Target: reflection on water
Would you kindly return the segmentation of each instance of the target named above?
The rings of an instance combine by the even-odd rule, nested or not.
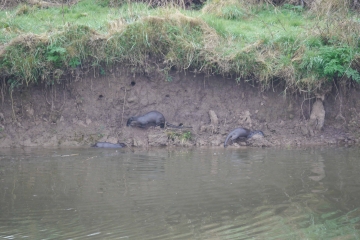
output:
[[[358,149],[332,149],[324,148],[300,150],[260,149],[222,149],[178,149],[174,150],[158,149],[132,152],[127,150],[103,149],[49,149],[1,150],[0,157],[0,238],[11,239],[218,239],[360,239],[360,221],[360,165]]]

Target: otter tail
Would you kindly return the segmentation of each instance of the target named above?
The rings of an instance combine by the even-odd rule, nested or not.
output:
[[[171,124],[166,122],[166,126],[168,127],[180,129],[187,128],[193,128],[190,126],[184,126],[181,124],[178,126]]]
[[[231,133],[227,136],[227,137],[224,143],[224,148],[226,148],[227,144],[228,141],[231,136],[232,136]]]

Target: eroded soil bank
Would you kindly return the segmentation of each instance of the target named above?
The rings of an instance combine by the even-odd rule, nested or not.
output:
[[[195,75],[191,73],[172,73],[168,81],[156,76],[135,76],[125,71],[114,71],[114,73],[99,77],[69,78],[66,84],[47,87],[38,86],[27,90],[14,92],[12,98],[7,94],[3,95],[0,113],[0,147],[55,146],[89,146],[98,141],[123,142],[130,146],[139,147],[164,146],[221,146],[230,131],[238,127],[244,127],[255,130],[262,130],[265,134],[265,138],[255,138],[245,142],[239,142],[231,145],[237,147],[243,145],[263,147],[264,146],[293,146],[337,144],[358,145],[360,140],[360,107],[359,90],[344,88],[334,88],[322,93],[323,100],[312,98],[308,98],[304,95],[285,95],[284,89],[278,87],[263,91],[250,83],[238,83],[233,79],[213,76]],[[154,128],[138,129],[125,126],[128,117],[141,115],[152,110],[163,112],[167,122],[177,125],[181,123],[192,128],[183,130]]]

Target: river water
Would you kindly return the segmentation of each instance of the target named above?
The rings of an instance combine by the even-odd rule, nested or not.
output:
[[[360,149],[350,148],[270,149],[177,149],[123,150],[90,148],[88,149],[2,149],[0,153],[0,239],[267,239],[360,239]]]

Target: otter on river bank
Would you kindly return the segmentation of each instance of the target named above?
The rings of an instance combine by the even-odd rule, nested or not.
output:
[[[164,128],[165,126],[175,128],[192,128],[190,127],[180,126],[176,126],[172,124],[165,122],[165,118],[162,113],[161,113],[157,111],[151,111],[141,116],[135,117],[130,117],[127,122],[126,126],[134,126],[142,128],[145,128],[151,126],[160,126],[160,128]]]
[[[97,142],[96,144],[92,145],[92,147],[105,148],[121,148],[126,147],[126,144],[122,143],[112,144],[114,143],[104,142]]]
[[[237,139],[240,138],[250,138],[256,134],[260,134],[260,135],[264,136],[263,132],[259,130],[252,131],[248,129],[244,128],[237,128],[235,129],[229,133],[224,143],[224,147],[226,147],[228,141],[231,140],[232,142]]]

